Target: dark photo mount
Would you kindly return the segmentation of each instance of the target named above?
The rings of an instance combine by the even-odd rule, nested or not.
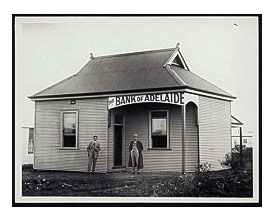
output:
[[[13,207],[37,206],[41,207],[48,206],[60,207],[58,206],[73,207],[77,206],[108,207],[214,207],[262,207],[262,14],[192,14],[187,15],[173,14],[159,15],[141,14],[126,14],[116,15],[108,14],[94,15],[72,14],[12,14],[12,21],[13,79],[13,125],[12,174],[12,203]],[[15,111],[18,104],[15,103],[15,84],[16,44],[15,37],[16,33],[15,26],[17,18],[28,17],[42,17],[46,18],[55,17],[59,18],[80,17],[94,18],[97,17],[141,17],[152,18],[161,16],[166,18],[177,17],[214,17],[218,18],[229,17],[254,17],[258,19],[258,61],[259,65],[258,76],[258,127],[258,166],[259,170],[257,179],[259,184],[257,192],[258,196],[258,202],[241,201],[231,202],[203,202],[197,201],[184,203],[184,198],[182,203],[168,202],[151,202],[147,200],[141,203],[111,201],[113,202],[100,203],[74,202],[73,200],[69,203],[54,202],[50,203],[43,203],[34,201],[30,203],[17,201],[15,194],[17,177],[15,178],[16,165],[15,158],[17,154],[15,143],[17,136],[15,133],[16,129]],[[83,160],[87,160],[87,154],[83,144],[90,142],[88,139],[83,139],[83,130],[86,126],[81,118],[85,116],[89,119],[87,126],[91,123],[100,129],[104,124],[103,133],[99,132],[98,140],[101,144],[101,148],[97,165],[98,174],[94,174],[97,178],[101,178],[100,173],[115,173],[125,170],[129,170],[128,165],[129,154],[128,149],[133,133],[137,133],[144,145],[143,156],[145,160],[151,158],[150,162],[146,162],[145,168],[156,160],[153,156],[172,156],[163,168],[167,167],[167,169],[180,166],[180,170],[183,175],[188,175],[188,170],[193,173],[197,170],[204,171],[208,171],[207,167],[218,167],[208,165],[200,160],[203,156],[199,147],[201,143],[198,136],[205,133],[198,116],[200,109],[193,98],[196,91],[208,98],[210,93],[220,101],[233,100],[235,97],[213,88],[205,82],[192,85],[196,78],[201,78],[194,76],[185,78],[186,73],[191,72],[184,59],[178,56],[171,59],[179,45],[171,51],[171,54],[161,51],[167,58],[161,68],[165,67],[171,78],[163,77],[159,75],[157,80],[155,80],[156,88],[152,87],[147,90],[142,88],[150,84],[147,78],[155,73],[148,73],[142,77],[143,81],[138,87],[133,89],[129,88],[131,81],[124,85],[125,89],[119,87],[115,89],[108,88],[109,91],[104,91],[104,86],[94,92],[84,92],[85,87],[80,87],[82,91],[78,91],[77,95],[70,92],[61,96],[63,88],[63,83],[73,88],[70,80],[82,77],[75,75],[64,82],[58,83],[46,90],[31,96],[29,98],[35,101],[55,101],[55,99],[66,100],[66,104],[58,108],[60,112],[56,112],[56,119],[60,118],[62,123],[58,124],[49,123],[53,130],[53,131],[59,133],[61,146],[57,147],[52,146],[58,152],[63,155],[53,157],[50,162],[57,168],[45,167],[44,156],[36,156],[36,170],[42,170],[41,175],[44,169],[46,174],[57,171],[67,174],[69,172],[61,172],[68,168],[71,171],[78,171],[84,174],[87,167],[83,164]],[[116,95],[125,95],[137,96],[146,98],[146,93],[156,97],[151,102],[139,104],[138,101],[128,101],[123,104],[119,104],[119,107],[109,108],[110,104],[114,104]],[[161,94],[167,92],[176,93],[182,90],[185,94],[188,92],[193,95],[190,97],[190,101],[186,98],[180,101],[186,103],[186,109],[178,108],[184,105],[171,104],[171,101],[165,101]],[[103,111],[99,109],[98,119],[103,119],[102,124],[82,108],[88,105],[84,102],[88,97],[90,102],[95,98],[95,103],[89,109],[100,103],[100,97],[105,98],[106,105]],[[240,165],[245,165],[247,151],[243,151],[243,141],[248,142],[242,139],[242,133],[240,133],[240,144],[235,146],[234,153],[231,158],[235,158]],[[66,165],[62,166],[60,159],[64,155],[72,156],[75,152],[76,156],[73,156],[74,162],[70,168]],[[42,120],[48,121],[49,114],[47,113],[42,117],[38,116],[42,111],[41,107],[37,106],[38,113],[35,114],[35,120],[41,120],[43,130],[46,127]],[[197,148],[196,152],[189,152],[188,148],[184,149],[184,152],[176,152],[177,143],[180,143],[183,147],[190,147],[194,146]],[[193,158],[190,162],[197,166],[188,165],[182,162],[178,165],[176,157],[180,157],[182,159]],[[47,186],[52,182],[41,179],[40,184],[41,189],[39,192],[43,194],[43,187]],[[73,190],[73,184],[64,183],[64,184],[58,184],[66,190]],[[106,165],[111,164],[110,167],[105,169],[105,162],[100,162],[106,152]],[[112,148],[111,152],[105,149],[103,144],[112,144]],[[151,59],[156,65],[158,60],[153,59],[148,57],[144,60],[144,64]],[[120,84],[127,81],[127,77],[123,78],[120,83],[114,82],[110,85]],[[144,118],[136,117],[136,113],[142,113],[146,113]],[[161,78],[165,79],[167,86],[162,88]],[[50,104],[46,110],[54,110],[56,105],[54,103],[52,107]],[[174,126],[181,126],[180,130],[180,134],[175,130]],[[108,131],[108,140],[103,140],[106,131]],[[108,61],[106,59],[106,68],[110,72]],[[89,139],[95,134],[90,132],[84,132],[86,134],[90,133]],[[164,191],[159,189],[154,192],[160,194]],[[97,58],[93,55],[91,55],[91,61]],[[220,194],[222,196],[214,196],[219,198],[226,197]],[[238,27],[238,23],[234,23],[234,27]],[[161,53],[156,56],[161,59]],[[130,56],[124,62],[132,59]],[[135,59],[133,64],[139,64]],[[140,68],[146,71],[146,66]],[[46,136],[43,131],[41,137]],[[104,83],[108,85],[107,78]],[[174,143],[176,137],[180,138]],[[71,161],[65,159],[64,163]],[[34,130],[34,135],[39,131]],[[107,159],[107,156],[112,157],[112,159]],[[39,129],[39,123],[35,128]],[[214,150],[216,146],[209,148]],[[79,161],[79,165],[73,165]],[[86,83],[92,81],[87,79]],[[225,109],[222,107],[220,113]],[[45,132],[51,131],[47,128]],[[229,165],[233,168],[231,161]],[[216,184],[220,185],[218,179]],[[145,126],[144,131],[140,130]],[[57,159],[60,162],[53,162]],[[81,70],[85,72],[85,67]],[[130,71],[134,71],[133,66]],[[181,118],[176,119],[176,115]],[[132,121],[134,117],[137,121]],[[220,121],[217,125],[222,125]],[[146,54],[145,51],[140,54]],[[103,61],[105,58],[99,58]],[[100,64],[94,67],[100,67]],[[196,133],[190,134],[191,131]],[[81,83],[85,85],[85,81]],[[159,95],[160,88],[162,90]],[[97,110],[99,106],[94,108]],[[194,154],[194,158],[190,153]],[[142,172],[138,176],[142,176]],[[150,157],[150,152],[153,153]],[[253,177],[249,179],[252,181]]]

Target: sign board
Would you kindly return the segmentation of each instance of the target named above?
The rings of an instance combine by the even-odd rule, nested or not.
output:
[[[152,94],[134,95],[127,95],[111,97],[108,98],[108,109],[116,108],[116,107],[133,104],[140,103],[164,103],[180,105],[184,105],[184,93],[182,92],[172,92],[170,93],[156,93]]]

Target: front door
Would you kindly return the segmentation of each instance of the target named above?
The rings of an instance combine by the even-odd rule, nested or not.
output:
[[[122,114],[115,114],[114,134],[114,167],[120,167],[124,166],[124,160],[123,162],[124,156],[124,148],[123,150],[124,144],[124,115]]]

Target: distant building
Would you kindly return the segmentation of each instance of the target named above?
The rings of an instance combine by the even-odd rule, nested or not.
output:
[[[129,145],[134,133],[138,133],[138,139],[143,143],[144,171],[164,171],[193,172],[198,169],[199,164],[207,162],[211,164],[214,171],[222,168],[220,163],[224,158],[226,154],[231,152],[231,103],[235,97],[198,76],[190,71],[178,47],[174,48],[131,53],[96,57],[91,56],[90,61],[77,73],[30,97],[35,103],[35,140],[34,169],[79,171],[86,172],[88,159],[86,148],[94,135],[98,136],[101,147],[96,172],[111,172],[129,169],[127,165],[129,156]]]
[[[253,136],[242,136],[242,141],[244,146],[245,144],[246,148],[253,148]],[[233,148],[240,145],[240,137],[238,136],[232,136],[232,148]]]
[[[231,133],[232,139],[232,148],[236,148],[236,147],[240,146],[240,135],[242,138],[242,145],[246,147],[247,148],[252,148],[253,146],[253,136],[251,135],[243,135],[241,132],[241,128],[243,125],[243,123],[235,117],[233,116],[231,116],[231,125],[232,129]]]
[[[34,128],[32,127],[22,127],[22,139],[21,137],[22,143],[22,165],[32,165],[33,163],[34,157]]]

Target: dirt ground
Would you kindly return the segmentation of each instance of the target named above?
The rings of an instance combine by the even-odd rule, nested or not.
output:
[[[142,172],[132,175],[129,171],[125,172],[109,173],[99,173],[91,174],[79,172],[49,171],[37,171],[30,168],[23,167],[22,174],[22,196],[70,196],[93,197],[99,196],[102,197],[152,197],[150,196],[159,197],[223,197],[253,197],[253,177],[252,170],[244,164],[245,168],[233,170],[228,169],[217,171],[211,171],[203,173],[193,173],[182,175],[181,173],[169,172]]]
[[[25,196],[101,196],[101,197],[105,196],[112,197],[110,196],[139,197],[137,196],[149,197],[154,195],[154,191],[153,186],[158,183],[160,183],[164,180],[172,179],[180,176],[180,173],[165,172],[151,173],[143,172],[133,175],[129,172],[108,173],[104,174],[100,173],[90,174],[78,172],[45,171],[36,171],[31,168],[23,168],[22,174],[22,195]]]

